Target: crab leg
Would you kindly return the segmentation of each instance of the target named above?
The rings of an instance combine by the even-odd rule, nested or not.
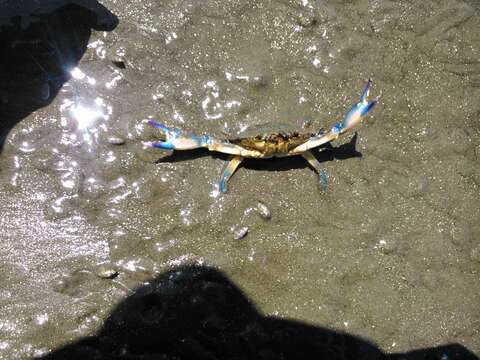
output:
[[[224,141],[213,139],[211,140],[207,147],[210,151],[214,151],[232,155],[238,155],[242,157],[247,157],[258,158],[263,157],[263,154],[258,151],[253,150],[249,150],[237,145]]]
[[[367,100],[372,82],[371,78],[367,83],[361,94],[360,101],[353,105],[342,121],[335,124],[329,131],[310,138],[310,140],[292,150],[291,154],[301,153],[329,142],[337,139],[342,134],[349,130],[362,121],[363,119],[379,100],[379,96],[371,101]]]
[[[319,176],[320,184],[321,187],[323,191],[327,190],[328,183],[328,179],[326,171],[322,165],[320,163],[310,151],[307,151],[301,154],[308,163],[315,169]]]
[[[223,170],[219,186],[221,192],[224,193],[227,191],[227,183],[230,178],[233,174],[243,159],[243,157],[238,155],[235,155],[226,165]]]

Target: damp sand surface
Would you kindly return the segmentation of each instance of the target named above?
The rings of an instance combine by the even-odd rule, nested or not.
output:
[[[192,263],[216,266],[246,293],[263,314],[299,320],[370,339],[386,352],[401,352],[456,342],[480,356],[480,272],[480,62],[479,7],[476,1],[212,1],[106,1],[101,2],[121,20],[115,32],[93,32],[87,51],[54,101],[25,118],[9,133],[0,156],[0,358],[26,358],[46,353],[68,342],[95,333],[114,306],[147,280],[174,267]],[[383,98],[359,130],[354,149],[362,156],[342,156],[334,150],[322,157],[329,176],[329,190],[321,193],[317,176],[302,159],[249,161],[232,176],[227,194],[219,193],[217,184],[226,158],[201,152],[169,161],[159,149],[145,149],[142,144],[156,135],[142,120],[148,117],[185,130],[216,135],[235,134],[245,127],[275,121],[318,128],[334,125],[357,99],[367,78],[374,79],[372,94]],[[332,145],[340,148],[351,141],[353,132]]]

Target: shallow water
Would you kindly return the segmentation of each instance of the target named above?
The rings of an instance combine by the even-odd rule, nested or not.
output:
[[[95,331],[112,308],[142,282],[174,266],[191,263],[215,265],[229,276],[268,315],[301,320],[368,338],[390,353],[457,342],[480,355],[479,275],[480,265],[480,125],[480,46],[478,2],[454,1],[329,1],[168,1],[159,6],[155,1],[102,1],[121,21],[115,32],[94,32],[83,58],[53,102],[24,119],[9,133],[0,157],[1,268],[0,275],[0,358],[22,358],[40,354]],[[317,176],[302,159],[250,161],[230,179],[228,194],[219,194],[217,184],[226,158],[201,152],[179,158],[158,160],[169,154],[141,145],[156,134],[142,122],[148,117],[187,130],[218,135],[236,133],[244,127],[277,120],[316,128],[333,125],[356,100],[367,78],[375,80],[371,95],[382,95],[381,101],[358,131],[356,147],[361,157],[334,150],[324,157],[330,183],[327,194],[320,191]],[[271,219],[264,219],[258,210],[259,200],[271,211]],[[248,235],[235,241],[233,231],[248,226]],[[114,280],[100,277],[106,269],[119,272]],[[333,146],[349,143],[354,134],[348,134]],[[124,61],[125,69],[111,63]]]

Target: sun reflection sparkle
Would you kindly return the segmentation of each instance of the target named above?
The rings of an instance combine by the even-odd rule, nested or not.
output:
[[[84,106],[80,105],[75,105],[70,110],[73,117],[77,120],[79,129],[86,129],[93,125],[94,122],[100,118],[105,116],[101,110],[88,108]]]

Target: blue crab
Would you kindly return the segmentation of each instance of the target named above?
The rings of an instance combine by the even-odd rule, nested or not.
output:
[[[300,155],[308,162],[319,175],[321,187],[325,190],[327,185],[327,176],[324,168],[310,150],[337,139],[341,135],[350,130],[362,120],[378,101],[379,97],[369,101],[368,98],[372,80],[369,80],[361,93],[360,100],[348,112],[343,119],[328,130],[322,129],[315,133],[302,133],[284,124],[266,124],[260,127],[247,129],[245,133],[240,133],[239,137],[228,139],[219,139],[204,135],[198,135],[190,133],[186,133],[180,129],[168,127],[149,119],[148,123],[161,131],[163,141],[155,142],[146,142],[145,145],[165,150],[188,150],[201,148],[232,155],[232,157],[223,170],[219,184],[220,192],[227,192],[227,183],[244,158],[267,158]]]

